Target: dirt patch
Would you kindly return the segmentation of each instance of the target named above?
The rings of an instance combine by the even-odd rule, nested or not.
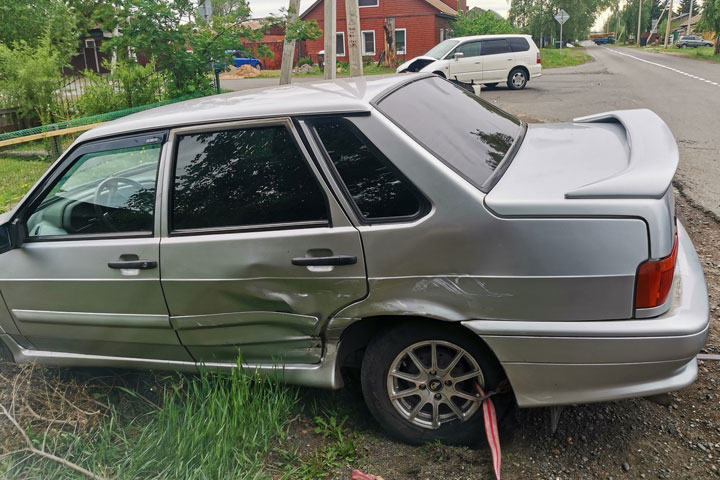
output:
[[[223,80],[223,79],[230,80],[237,79],[252,78],[257,77],[261,75],[261,71],[249,65],[243,65],[239,68],[232,66],[230,66],[228,71],[220,74],[220,79]]]

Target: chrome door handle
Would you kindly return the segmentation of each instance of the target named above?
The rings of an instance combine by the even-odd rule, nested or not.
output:
[[[300,266],[327,266],[350,265],[357,263],[357,257],[349,255],[334,255],[336,256],[318,257],[297,257],[292,259],[292,264]]]
[[[157,268],[157,261],[137,260],[128,260],[126,261],[117,261],[108,263],[108,267],[114,269],[138,269],[142,270],[153,269]]]

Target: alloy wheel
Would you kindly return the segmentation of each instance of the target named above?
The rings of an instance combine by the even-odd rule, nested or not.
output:
[[[482,371],[476,360],[464,349],[450,342],[430,340],[416,343],[402,350],[393,361],[387,375],[387,391],[392,405],[403,418],[414,425],[427,429],[438,429],[442,424],[456,420],[464,422],[476,414],[480,407],[480,402],[474,387],[475,381],[484,387],[484,379]]]
[[[514,87],[520,89],[518,88],[522,88],[526,84],[526,80],[525,76],[523,72],[517,71],[512,76],[511,81]]]

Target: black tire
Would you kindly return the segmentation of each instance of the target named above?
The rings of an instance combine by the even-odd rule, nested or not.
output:
[[[256,67],[255,68],[260,71],[264,70],[263,69],[263,67],[261,63],[258,63]]]
[[[525,88],[529,80],[527,72],[521,68],[514,68],[508,76],[507,84],[509,89],[514,90],[520,90]]]
[[[491,83],[483,84],[488,88],[492,89],[498,86],[498,82],[493,82],[495,83]]]
[[[432,341],[443,342],[435,349],[439,370],[448,366],[453,355],[447,345],[459,347],[474,359],[482,374],[485,391],[492,391],[505,377],[503,370],[488,347],[472,334],[460,327],[450,324],[438,324],[415,321],[400,325],[380,334],[374,338],[366,349],[361,370],[361,384],[366,404],[374,417],[392,436],[404,442],[415,445],[438,441],[448,444],[465,445],[474,445],[485,441],[482,410],[478,404],[460,399],[456,400],[464,405],[459,408],[465,413],[469,413],[464,406],[473,405],[474,411],[464,423],[454,414],[439,424],[439,428],[433,429],[429,426],[419,426],[402,416],[390,400],[388,381],[390,369],[399,359],[408,358],[399,356],[408,348],[421,342]],[[513,402],[511,394],[503,394],[493,397],[499,419],[503,417]],[[417,417],[432,415],[427,412],[423,413],[427,406],[432,413],[432,403],[425,403],[419,392],[417,397],[406,401],[424,405]],[[422,392],[426,395],[433,395],[437,400],[439,393],[431,394],[433,383],[437,389],[437,381],[428,381]],[[467,357],[463,358],[450,372],[461,372]],[[457,383],[464,392],[475,379]],[[440,380],[440,391],[445,388],[449,394],[456,385],[445,387]],[[431,349],[423,346],[416,350],[417,355],[422,355],[424,349]],[[450,410],[446,404],[442,406],[446,416]],[[441,357],[444,348],[446,355]]]

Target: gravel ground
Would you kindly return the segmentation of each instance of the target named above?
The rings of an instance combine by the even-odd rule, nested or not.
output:
[[[508,479],[705,479],[720,478],[720,362],[701,362],[698,380],[690,387],[672,394],[672,404],[667,408],[643,399],[569,407],[563,410],[557,432],[551,434],[549,409],[516,409],[509,414],[501,428],[501,440],[503,452],[503,478]],[[331,478],[347,480],[355,467],[386,479],[466,479],[493,478],[489,450],[483,446],[473,449],[430,444],[422,447],[407,446],[389,439],[373,421],[363,404],[361,393],[355,384],[342,391],[328,395],[349,417],[348,425],[358,434],[359,456],[353,463],[331,474]],[[718,304],[720,300],[720,224],[712,217],[692,206],[676,191],[678,216],[692,238],[706,273],[712,310],[712,325],[705,353],[720,353],[720,326]],[[310,433],[292,428],[289,441],[302,446],[313,444],[318,440]]]

